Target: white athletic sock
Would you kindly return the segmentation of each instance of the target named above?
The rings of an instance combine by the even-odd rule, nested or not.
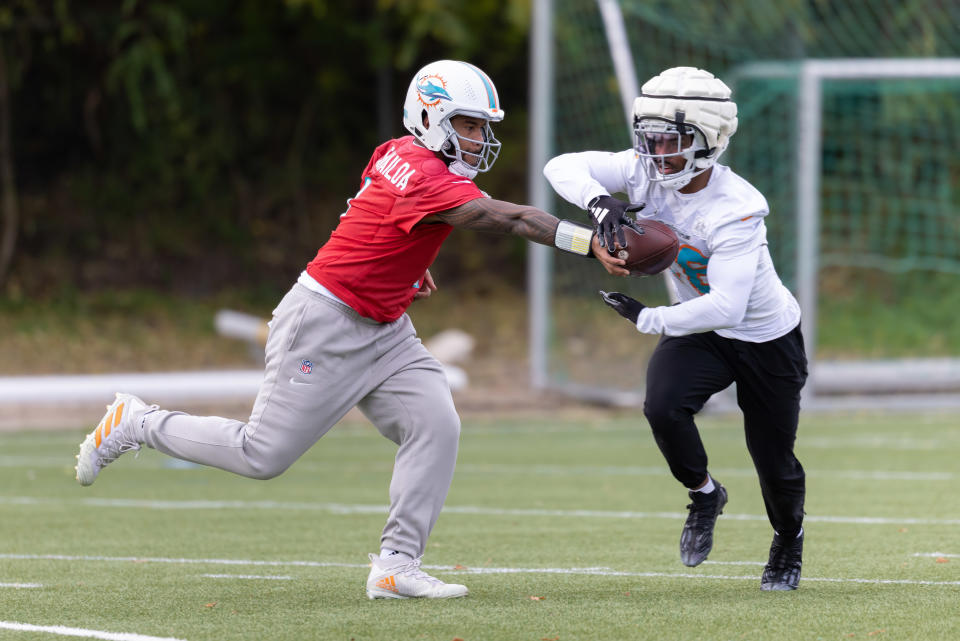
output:
[[[707,483],[701,488],[692,491],[698,492],[705,493],[710,493],[714,491],[716,487],[712,478],[708,475],[707,479]]]
[[[410,561],[414,559],[406,554],[389,548],[385,548],[380,551],[380,559],[389,559],[393,561]]]

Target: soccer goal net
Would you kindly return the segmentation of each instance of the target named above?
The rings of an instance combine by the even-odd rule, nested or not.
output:
[[[741,125],[722,161],[755,185],[767,198],[772,213],[767,220],[770,249],[781,277],[802,303],[804,331],[813,366],[808,391],[813,395],[960,391],[960,289],[953,284],[960,273],[960,81],[960,42],[953,35],[957,9],[925,3],[754,3],[742,10],[704,2],[693,12],[675,3],[617,3],[613,0],[556,0],[551,8],[550,50],[533,54],[549,56],[549,127],[533,157],[588,149],[621,150],[631,146],[623,88],[631,84],[623,69],[632,65],[634,88],[666,67],[686,65],[708,69],[733,87]],[[654,305],[668,302],[661,278],[617,279],[606,275],[598,265],[542,251],[531,254],[531,289],[544,291],[531,309],[531,372],[534,384],[608,402],[634,405],[642,399],[644,364],[657,339],[639,334],[599,302],[597,289],[618,289]],[[544,191],[538,204],[566,218],[586,220],[585,213]]]

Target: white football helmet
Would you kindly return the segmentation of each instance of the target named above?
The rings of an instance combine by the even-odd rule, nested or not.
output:
[[[504,116],[496,89],[488,76],[474,65],[462,61],[442,60],[428,64],[418,71],[408,88],[403,113],[403,124],[427,149],[440,152],[450,160],[450,171],[472,178],[479,172],[489,171],[498,156],[501,144],[494,136],[489,123],[501,121]],[[471,116],[485,120],[482,142],[460,138],[449,121],[455,115]],[[461,139],[471,145],[480,144],[482,149],[476,153],[464,152],[461,147]]]
[[[634,148],[639,157],[646,161],[649,179],[671,189],[682,189],[697,175],[713,166],[727,147],[730,138],[738,128],[737,107],[731,98],[731,90],[726,84],[707,71],[690,67],[675,67],[664,71],[644,84],[639,97],[635,99],[633,113],[635,141]],[[671,167],[668,159],[680,157],[686,161],[681,169]]]

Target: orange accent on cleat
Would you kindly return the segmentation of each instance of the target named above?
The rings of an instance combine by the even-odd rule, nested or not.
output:
[[[148,406],[140,399],[133,395],[117,393],[117,401],[107,407],[107,412],[93,431],[89,433],[81,444],[77,460],[77,481],[84,486],[90,485],[97,477],[101,469],[126,452],[140,450],[142,444],[137,425],[133,424],[137,414],[158,409],[156,405]]]
[[[376,582],[376,587],[388,590],[396,593],[398,590],[396,586],[395,580],[393,575],[383,577],[383,578]]]
[[[110,419],[105,422],[105,432],[104,437],[109,436],[111,429],[119,424],[122,418],[124,406],[122,402],[114,412]]]

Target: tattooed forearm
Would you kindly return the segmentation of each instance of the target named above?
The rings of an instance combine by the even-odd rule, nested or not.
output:
[[[515,234],[544,245],[553,245],[559,219],[550,214],[534,207],[486,198],[478,198],[455,208],[436,214],[436,218],[453,226],[483,231]]]

